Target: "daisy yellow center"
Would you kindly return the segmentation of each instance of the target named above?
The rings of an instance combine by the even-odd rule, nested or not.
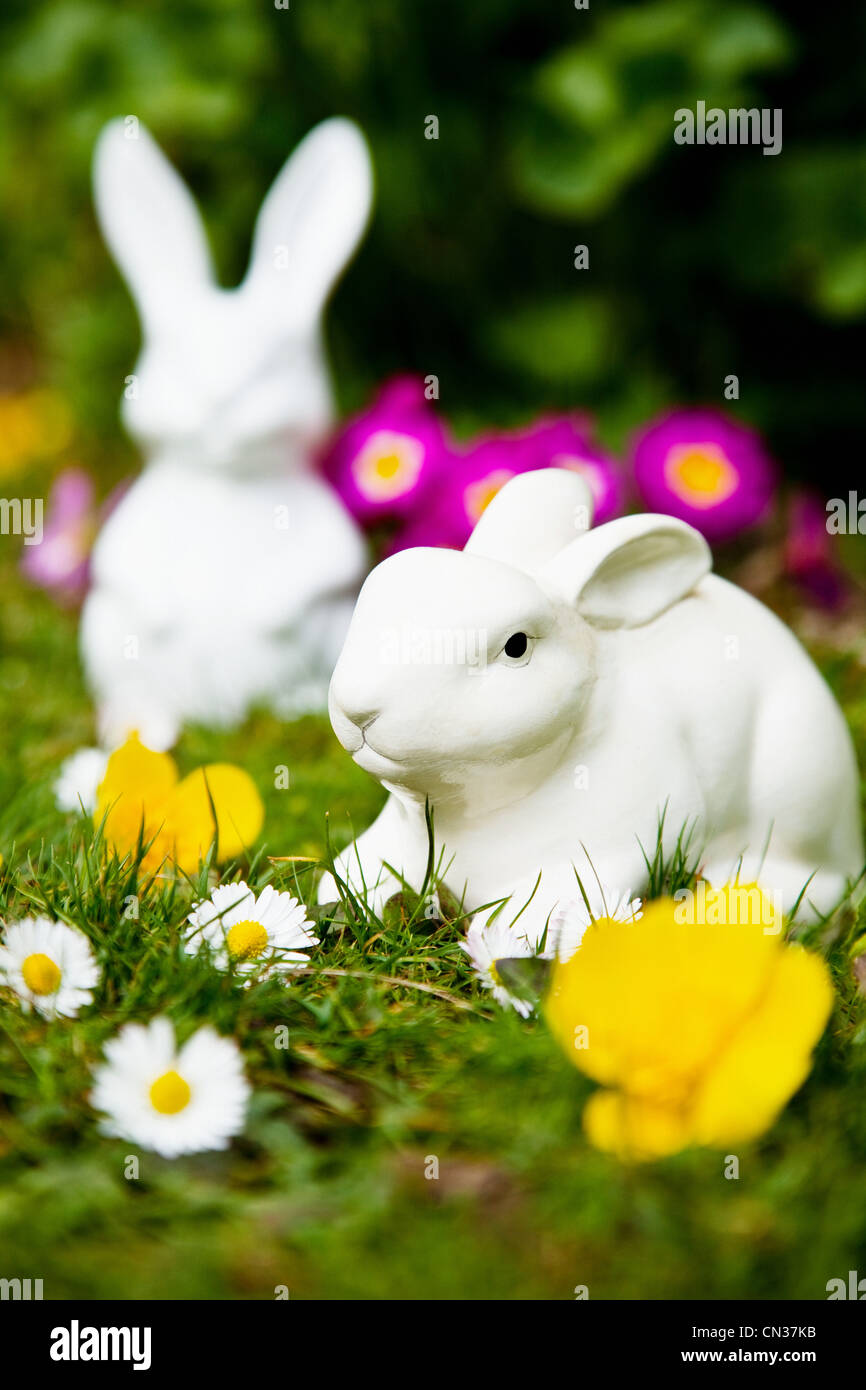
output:
[[[700,445],[681,445],[670,450],[665,465],[666,482],[675,492],[696,507],[710,507],[727,499],[737,488],[739,479],[737,472],[723,451],[716,444],[709,443]]]
[[[465,504],[468,515],[473,524],[477,522],[487,507],[502,487],[513,475],[509,470],[501,469],[492,472],[484,478],[468,486],[465,491]]]
[[[150,1088],[149,1096],[153,1108],[161,1114],[173,1115],[183,1110],[191,1099],[191,1087],[175,1070],[170,1070],[157,1079]]]
[[[247,919],[233,925],[227,935],[227,946],[230,956],[237,960],[252,960],[261,955],[268,943],[267,930],[258,922]]]
[[[55,962],[49,957],[42,953],[34,953],[25,958],[21,968],[24,981],[30,991],[37,995],[49,995],[56,992],[61,982],[62,972]]]

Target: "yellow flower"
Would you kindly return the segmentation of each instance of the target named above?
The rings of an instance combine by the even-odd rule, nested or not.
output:
[[[0,394],[0,477],[13,476],[35,460],[52,457],[66,447],[72,435],[72,419],[66,401],[55,392],[40,388],[17,394]]]
[[[832,986],[822,959],[782,940],[781,919],[755,885],[730,885],[716,892],[704,891],[697,919],[671,898],[648,903],[640,920],[601,919],[588,927],[577,953],[566,963],[556,962],[545,1010],[550,1028],[575,1065],[606,1088],[592,1095],[584,1111],[584,1127],[592,1144],[625,1158],[648,1159],[674,1153],[690,1145],[724,1146],[753,1139],[765,1131],[808,1074],[813,1048],[824,1029],[832,1005]]]
[[[142,862],[145,869],[156,870],[167,858],[187,873],[195,870],[218,832],[217,856],[220,863],[233,857],[250,845],[261,831],[265,812],[258,791],[246,771],[229,764],[213,764],[197,769],[179,782],[176,764],[170,755],[147,749],[134,734],[110,757],[104,778],[98,790],[94,824],[104,823],[105,841],[121,855],[135,851],[140,835],[145,843],[152,842]]]

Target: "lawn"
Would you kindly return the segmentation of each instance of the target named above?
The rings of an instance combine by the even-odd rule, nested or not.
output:
[[[866,1268],[866,1014],[851,965],[850,944],[865,928],[848,909],[812,936],[828,956],[838,988],[838,1001],[808,1081],[762,1141],[739,1149],[739,1179],[725,1178],[725,1154],[699,1150],[631,1169],[589,1148],[581,1131],[581,1110],[591,1086],[562,1056],[541,1021],[501,1010],[474,984],[457,923],[432,921],[395,903],[380,926],[330,927],[307,972],[287,988],[273,980],[243,991],[202,959],[183,955],[179,934],[198,882],[159,879],[141,898],[138,921],[124,916],[124,902],[139,889],[134,866],[112,863],[85,820],[56,811],[50,785],[64,756],[92,739],[91,714],[76,660],[75,621],[18,579],[10,543],[3,546],[0,677],[0,852],[0,902],[5,920],[44,910],[83,928],[98,951],[104,976],[94,1005],[74,1021],[49,1023],[21,1013],[12,997],[0,998],[0,1276],[43,1278],[45,1298],[274,1298],[278,1289],[295,1298],[572,1299],[580,1286],[593,1298],[824,1298],[827,1280]],[[254,1092],[245,1132],[224,1152],[168,1161],[101,1135],[87,1101],[91,1069],[120,1023],[165,1011],[185,1036],[204,1020],[239,1039]],[[266,801],[265,831],[253,862],[242,866],[248,881],[313,892],[313,870],[278,857],[324,855],[327,823],[336,849],[368,822],[381,803],[382,791],[340,751],[324,716],[284,725],[263,712],[231,734],[189,730],[177,752],[182,771],[216,759],[238,762],[251,773]],[[866,766],[866,707],[854,658],[828,647],[818,655],[849,715]],[[289,788],[275,786],[277,767],[289,767]],[[125,1176],[136,1153],[139,1177]]]

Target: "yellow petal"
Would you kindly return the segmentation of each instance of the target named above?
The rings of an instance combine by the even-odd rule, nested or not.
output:
[[[615,1091],[599,1090],[591,1096],[584,1108],[583,1126],[589,1140],[597,1149],[616,1154],[619,1158],[641,1161],[660,1158],[677,1152],[689,1144],[689,1134],[681,1112],[627,1096]]]
[[[127,742],[110,755],[103,780],[98,789],[94,823],[98,825],[105,818],[104,832],[107,841],[121,853],[134,849],[144,826],[145,841],[157,832],[165,814],[165,805],[177,782],[177,767],[169,754],[155,752],[142,744],[136,735],[131,735]]]
[[[742,1022],[714,1065],[707,1072],[698,1089],[691,1123],[696,1142],[709,1145],[749,1140],[763,1132],[802,1083],[811,1068],[811,1052],[823,1032],[832,1007],[833,991],[827,967],[820,958],[795,945],[784,948],[778,955],[766,991],[750,1015]]]
[[[218,861],[222,862],[233,857],[249,847],[260,833],[264,819],[264,807],[254,783],[244,769],[228,764],[212,764],[196,770],[179,784],[170,802],[169,811],[170,824],[176,839],[176,854],[178,865],[187,870],[194,869],[207,852],[214,838],[214,823],[211,800],[216,811],[218,835]]]
[[[148,847],[141,860],[141,866],[144,871],[155,873],[165,866],[166,870],[176,861],[176,850],[175,837],[167,822],[163,821],[157,825],[148,827],[145,839]],[[198,867],[197,857],[190,865],[190,873]]]
[[[648,903],[640,920],[621,922],[604,918],[588,927],[579,949],[569,962],[556,964],[545,1010],[550,1027],[575,1065],[598,1081],[669,1106],[685,1105],[699,1077],[715,1057],[735,1026],[760,997],[779,950],[779,936],[766,933],[762,921],[738,920],[749,913],[734,912],[735,902],[724,892],[707,895],[706,921],[677,920],[677,904],[667,898]]]
[[[108,761],[104,778],[98,789],[99,801],[109,803],[121,794],[134,793],[144,800],[163,797],[177,782],[177,769],[173,759],[169,754],[155,752],[141,743],[137,735],[133,734],[123,745],[112,753]]]

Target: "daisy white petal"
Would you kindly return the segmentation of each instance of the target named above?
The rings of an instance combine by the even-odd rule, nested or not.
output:
[[[0,947],[0,985],[12,989],[18,997],[24,1010],[28,1012],[32,1009],[46,1017],[73,1017],[84,1007],[92,1002],[93,992],[99,980],[99,970],[88,939],[81,931],[45,917],[24,919],[20,922],[6,927]]]
[[[303,905],[289,893],[278,892],[268,884],[257,898],[245,883],[219,886],[208,899],[195,904],[188,918],[193,927],[184,946],[189,954],[209,948],[218,967],[224,970],[232,969],[250,983],[253,976],[261,978],[272,973],[286,973],[307,963],[307,957],[299,953],[319,944]]]
[[[516,929],[499,919],[492,922],[474,923],[468,929],[465,942],[460,945],[472,962],[476,976],[483,987],[491,991],[495,1000],[503,1007],[512,1007],[525,1019],[532,1011],[532,1004],[511,994],[499,976],[496,964],[498,960],[519,957],[534,957],[537,953],[535,949]]]
[[[256,917],[261,923],[269,928],[276,928],[287,915],[291,913],[295,900],[289,894],[277,892],[272,885],[267,885],[259,895],[256,901]]]
[[[97,748],[82,748],[64,761],[54,785],[55,798],[58,808],[64,811],[84,811],[91,814],[96,810],[98,788],[105,776],[109,755],[104,750]]]
[[[102,1129],[107,1133],[125,1139],[170,1158],[183,1154],[224,1148],[243,1127],[250,1090],[237,1044],[208,1027],[203,1027],[179,1050],[171,1022],[159,1017],[146,1026],[127,1024],[105,1048],[105,1062],[96,1069],[90,1100],[95,1110],[103,1112]]]

